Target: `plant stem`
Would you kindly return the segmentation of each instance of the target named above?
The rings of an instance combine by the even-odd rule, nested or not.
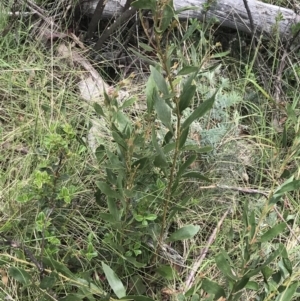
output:
[[[163,240],[166,227],[167,215],[168,210],[172,195],[172,189],[176,168],[178,158],[179,154],[179,146],[181,133],[180,129],[181,121],[181,115],[179,109],[179,98],[176,96],[175,89],[173,83],[173,77],[167,65],[168,57],[168,50],[162,51],[161,44],[161,35],[155,33],[155,40],[157,49],[156,49],[164,71],[166,72],[167,79],[169,83],[172,95],[175,95],[173,98],[173,102],[176,108],[177,121],[176,126],[176,137],[175,141],[176,145],[171,168],[170,175],[164,200],[163,211],[163,215],[162,219],[161,230],[159,240],[159,244],[161,244]],[[155,18],[155,23],[158,23],[160,18]],[[155,26],[159,27],[159,23]]]

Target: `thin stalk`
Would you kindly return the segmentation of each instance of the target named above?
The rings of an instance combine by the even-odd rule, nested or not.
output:
[[[159,239],[159,243],[161,244],[163,240],[166,226],[167,216],[172,194],[172,187],[175,175],[177,162],[180,151],[179,150],[180,140],[181,130],[180,132],[181,119],[181,115],[179,109],[179,98],[174,95],[173,100],[174,104],[175,102],[177,119],[176,126],[175,150],[172,163],[169,179],[165,196],[164,200],[163,211],[163,216],[162,220],[161,231]],[[156,50],[164,71],[166,72],[167,79],[169,83],[172,94],[176,95],[175,94],[175,89],[173,83],[173,77],[169,70],[167,66],[167,62],[168,58],[167,55],[168,51],[162,51],[161,46],[161,41],[162,35],[155,33]],[[161,19],[158,13],[154,19],[157,28],[161,28],[159,23]]]

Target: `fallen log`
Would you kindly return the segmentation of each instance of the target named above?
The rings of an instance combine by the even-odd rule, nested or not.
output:
[[[288,39],[292,37],[292,33],[291,26],[300,22],[300,15],[295,13],[293,10],[269,4],[254,0],[246,0],[250,11],[250,19],[243,0],[216,0],[212,1],[204,0],[173,0],[175,9],[178,10],[187,7],[191,7],[191,10],[180,12],[179,17],[182,21],[191,18],[195,18],[201,21],[205,18],[218,20],[217,21],[221,26],[239,30],[240,31],[248,33],[263,33],[270,36],[274,35],[278,29],[279,36],[285,39]],[[123,12],[126,0],[108,0],[103,12],[102,18],[106,18],[117,17]],[[82,12],[87,15],[92,15],[94,12],[99,0],[92,0],[86,1],[82,4]],[[209,7],[208,11],[205,14],[204,7],[208,2],[212,2]]]

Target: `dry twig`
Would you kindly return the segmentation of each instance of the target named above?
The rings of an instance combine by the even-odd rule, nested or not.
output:
[[[231,208],[224,213],[213,232],[209,238],[207,244],[203,250],[202,251],[200,255],[196,260],[193,265],[189,274],[188,275],[184,284],[183,291],[186,292],[190,289],[196,277],[196,275],[201,264],[205,258],[210,246],[211,246],[214,241],[216,237],[217,232],[220,228],[224,221],[226,217],[230,212]]]

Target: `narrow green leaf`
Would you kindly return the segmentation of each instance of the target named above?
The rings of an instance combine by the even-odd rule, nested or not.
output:
[[[235,294],[233,299],[231,300],[234,301],[240,301],[241,300],[241,296],[246,293],[243,292],[245,291],[241,291]]]
[[[276,225],[270,229],[260,237],[260,241],[262,242],[266,242],[269,241],[283,232],[286,227],[287,226],[285,222],[283,222]]]
[[[214,300],[217,300],[222,297],[226,297],[226,295],[224,289],[217,283],[210,280],[206,278],[202,280],[201,288],[207,293],[209,294],[213,294],[215,296]]]
[[[173,131],[168,131],[164,138],[163,146],[168,145],[171,140],[174,134]]]
[[[188,30],[185,30],[184,36],[183,36],[181,41],[183,42],[190,38],[195,31],[196,31],[198,27],[199,29],[199,23],[194,22],[192,23],[191,23],[187,29]]]
[[[28,272],[23,269],[12,266],[8,269],[8,274],[17,281],[25,285],[29,285],[31,281],[31,276]]]
[[[150,58],[146,56],[141,54],[141,52],[136,50],[133,48],[129,48],[130,51],[134,53],[137,57],[142,59],[143,61],[143,62],[147,63],[152,66],[157,66],[158,68],[158,63],[156,61],[149,59]]]
[[[82,301],[84,297],[83,295],[71,293],[69,294],[65,297],[59,299],[59,301]]]
[[[166,62],[165,67],[168,74],[172,73],[174,71],[171,71],[171,70],[173,59],[174,56],[170,55],[166,57]],[[166,98],[169,99],[173,96],[170,96],[175,94],[170,93],[170,95]]]
[[[282,138],[281,144],[284,149],[287,145],[288,138],[287,133],[287,125],[285,124],[283,129]]]
[[[97,181],[99,182],[96,182],[97,187],[101,190],[101,192],[107,196],[108,197],[119,199],[121,198],[121,195],[116,191],[110,188],[110,186],[106,183],[101,181]]]
[[[278,203],[282,198],[282,195],[275,195],[277,196],[272,196],[269,201],[269,206],[271,206]]]
[[[178,77],[180,75],[187,75],[191,73],[198,73],[199,69],[199,67],[191,66],[185,66],[177,73]],[[195,77],[194,75],[193,78]]]
[[[175,11],[175,15],[177,15],[185,11],[197,10],[199,8],[196,6],[184,6],[186,7],[182,7]]]
[[[123,102],[120,108],[123,109],[125,109],[132,106],[135,102],[137,102],[138,99],[136,97],[132,97],[128,99]]]
[[[273,269],[269,268],[271,267],[265,266],[261,271],[263,275],[264,279],[264,281],[267,285],[268,281],[268,280],[273,273],[274,273]]]
[[[147,293],[147,288],[143,280],[143,276],[140,276],[136,273],[134,276],[133,274],[131,278],[130,276],[130,282],[133,283],[132,291],[135,291],[139,296],[142,295],[146,295]]]
[[[266,260],[263,264],[262,266],[265,266],[273,262],[276,257],[281,256],[287,256],[286,254],[286,250],[284,245],[281,242],[278,246],[277,250],[274,251]]]
[[[136,260],[135,258],[131,257],[127,257],[126,260],[132,264],[137,268],[139,269],[145,267],[146,265],[145,263],[141,263]]]
[[[109,96],[105,90],[103,91],[104,97],[104,102],[107,106],[111,106],[114,100],[113,98]]]
[[[282,244],[278,245],[281,247],[281,256],[284,258],[288,258],[289,256],[285,246]]]
[[[177,175],[177,178],[180,178],[181,176],[188,167],[196,160],[197,156],[195,155],[191,155],[179,168]]]
[[[83,286],[88,289],[88,294],[87,298],[90,298],[90,294],[94,294],[103,296],[103,295],[107,293],[103,291],[103,289],[97,286],[92,282],[90,281],[89,276],[86,276],[87,279],[79,278],[75,278],[75,280],[76,282],[82,284],[81,289]]]
[[[132,127],[131,122],[133,121],[129,119],[128,113],[123,113],[122,111],[118,110],[114,115],[114,119],[115,117],[118,124],[118,128],[112,129],[121,134],[122,131],[122,135],[121,136],[126,133],[130,133],[132,131]],[[121,131],[117,130],[120,129]]]
[[[151,74],[160,92],[162,92],[164,96],[168,96],[169,94],[169,90],[166,82],[164,78],[160,72],[155,68],[152,66],[150,66]]]
[[[137,166],[139,167],[137,168],[142,170],[148,166],[150,162],[150,159],[148,157],[144,157],[142,158],[137,160],[133,162],[132,166]]]
[[[280,244],[279,244],[278,248],[265,260],[265,262],[256,268],[247,272],[245,276],[249,277],[250,278],[258,274],[259,273],[267,266],[272,262],[279,256],[283,254],[281,253],[284,253],[285,249],[284,245]]]
[[[114,131],[112,131],[112,135],[114,139],[120,147],[122,147],[125,152],[127,149],[127,145],[126,143],[121,136],[120,133],[118,133]]]
[[[173,280],[174,278],[175,272],[170,265],[163,265],[159,266],[156,270],[157,273],[164,278],[168,280]]]
[[[78,289],[78,294],[79,294],[85,299],[83,300],[92,301],[97,301],[93,295],[93,293],[91,291],[90,287],[86,287],[82,286],[79,288]]]
[[[280,285],[280,282],[281,284],[283,277],[281,276],[283,276],[280,270],[279,270],[273,274],[272,277],[272,281],[271,279],[272,284],[270,285],[273,285],[273,283],[276,283],[276,285]]]
[[[75,277],[75,275],[68,269],[66,265],[58,261],[57,261],[50,257],[43,257],[42,262],[43,260],[44,265],[50,267],[50,268],[55,270],[60,273],[72,279],[76,278]]]
[[[218,91],[216,91],[211,98],[208,99],[201,104],[200,104],[198,108],[196,108],[192,114],[185,120],[182,126],[182,129],[184,129],[188,127],[194,121],[205,115],[205,113],[211,109],[212,108],[215,101],[216,95]]]
[[[141,222],[145,219],[144,218],[141,214],[136,214],[134,217],[136,221]]]
[[[169,129],[169,131],[173,132],[173,130],[171,122],[171,108],[167,105],[166,101],[159,96],[157,92],[158,91],[154,91],[154,108],[157,114],[158,119]]]
[[[45,276],[43,277],[41,282],[40,283],[40,288],[43,289],[47,289],[51,288],[55,285],[56,281],[56,277],[55,277],[52,272],[52,274],[49,276]]]
[[[145,216],[145,219],[148,220],[152,221],[156,219],[157,219],[157,215],[155,214],[149,214]]]
[[[184,111],[190,104],[192,99],[193,99],[196,89],[196,87],[193,83],[196,73],[190,75],[184,83],[183,86],[181,94],[179,100],[179,107],[180,113]]]
[[[250,237],[248,238],[252,239],[254,237],[256,230],[255,232],[256,228],[256,225],[255,214],[253,210],[250,214],[249,218],[250,230]]]
[[[125,176],[125,173],[123,173],[123,170],[119,170],[117,176],[116,186],[117,188],[120,193],[120,199],[123,200],[124,200],[124,191],[123,187],[124,183],[123,180]]]
[[[166,167],[168,165],[167,162],[166,158],[163,151],[162,150],[159,145],[157,141],[156,134],[154,127],[152,127],[152,141],[153,145],[156,150],[158,154],[158,155],[155,159],[156,163],[160,164],[161,167]]]
[[[298,190],[299,190],[300,186],[300,180],[294,180],[294,176],[293,176],[287,180],[275,191],[274,196],[275,197],[281,195],[282,195],[287,192]]]
[[[249,281],[249,278],[247,277],[242,277],[242,279],[238,280],[234,285],[233,291],[234,293],[238,292],[243,289],[245,288]]]
[[[154,48],[147,44],[140,42],[139,43],[139,47],[143,48],[144,50],[152,52],[153,50],[154,52]]]
[[[260,286],[257,282],[253,281],[249,281],[246,286],[246,288],[251,290],[258,291],[260,288]]]
[[[286,110],[288,118],[288,119],[292,121],[292,124],[298,123],[297,122],[298,119],[294,105],[292,104],[287,103],[286,106]],[[285,123],[286,126],[289,123]],[[299,24],[300,26],[300,23],[298,23]]]
[[[156,168],[161,168],[162,170],[168,166],[167,162],[165,160],[162,156],[158,155],[155,158],[153,164],[154,162],[154,166],[158,167]]]
[[[179,205],[176,205],[170,208],[169,216],[169,220],[170,220],[174,217],[177,212],[183,212],[187,210],[186,204],[187,204],[189,200],[190,202],[191,196],[186,196],[188,197],[184,197],[183,200],[182,200],[177,204]]]
[[[106,178],[109,183],[113,185],[115,185],[117,180],[117,176],[116,175],[111,169],[107,168],[105,169],[106,173]]]
[[[284,258],[286,257],[282,258],[282,261],[284,266],[289,273],[291,276],[293,272],[293,267],[291,261],[290,262],[289,258]]]
[[[249,205],[247,199],[244,204],[243,209],[242,221],[245,226],[245,228],[248,228],[249,226]]]
[[[94,106],[94,110],[95,110],[97,114],[104,117],[105,115],[102,108],[98,103],[94,103],[93,106]]]
[[[108,213],[99,213],[98,215],[100,219],[104,220],[106,222],[111,223],[115,223],[116,221],[116,220],[112,214]]]
[[[100,190],[100,189],[97,188],[94,194],[95,200],[98,205],[103,206],[105,202],[105,200],[106,200],[104,196]]]
[[[222,252],[217,255],[216,254],[215,260],[216,264],[221,271],[228,280],[233,280],[234,282],[238,280],[238,277],[234,275],[232,271],[233,269],[229,264],[227,259],[228,255],[223,251],[220,251]]]
[[[297,281],[296,281],[295,282],[288,286],[276,299],[276,301],[288,301],[292,299],[293,298],[296,291],[299,286],[299,282]]]
[[[193,294],[193,297],[192,295],[190,300],[193,301],[201,301],[200,296],[197,294]]]
[[[193,238],[198,232],[200,230],[200,226],[198,225],[187,225],[183,227],[172,233],[168,240],[169,241],[175,241],[187,239]]]
[[[292,25],[291,27],[292,35],[295,36],[297,35],[300,29],[300,22],[297,23]]]
[[[213,55],[210,57],[216,59],[217,58],[221,58],[227,56],[230,52],[231,51],[228,51],[224,52],[211,54]]]
[[[176,143],[174,142],[172,142],[168,144],[163,147],[163,150],[165,154],[166,154],[172,151],[176,148]]]
[[[193,171],[189,171],[191,172],[187,172],[182,175],[183,178],[195,178],[203,180],[209,182],[211,182],[211,180],[203,175],[199,172]]]
[[[183,150],[190,151],[195,151],[197,153],[206,153],[212,151],[212,146],[208,146],[200,147],[198,145],[192,144],[188,144],[183,147]]]
[[[131,131],[127,137],[126,135],[126,139],[128,139],[133,136],[134,138],[133,142],[134,146],[139,147],[144,147],[145,145],[145,137],[144,133],[138,133]]]
[[[191,102],[194,97],[196,91],[196,87],[195,85],[191,85],[189,88],[189,89],[184,90],[180,96],[179,106],[179,110],[181,114],[188,106],[189,106]]]
[[[148,114],[151,114],[153,110],[154,106],[154,99],[156,87],[155,84],[153,77],[150,76],[147,81],[146,86],[145,92],[146,96],[147,106],[147,110]]]
[[[150,298],[145,296],[133,295],[129,295],[125,297],[120,299],[121,300],[126,300],[141,301],[154,301],[154,300]]]
[[[156,6],[156,4],[155,0],[137,0],[131,3],[132,6],[138,9],[143,9],[147,10],[145,9],[155,10]]]
[[[173,183],[171,191],[173,196],[175,194],[177,187],[178,189],[179,183],[179,178],[177,177]]]
[[[121,281],[113,270],[107,265],[103,262],[102,263],[102,267],[107,280],[111,288],[119,299],[126,296],[126,290]]]
[[[108,158],[108,161],[107,161],[105,166],[112,169],[116,169],[120,171],[121,170],[125,170],[125,166],[123,162],[121,161],[120,160],[118,156],[114,153],[109,150],[109,148],[106,149],[106,154]]]
[[[95,155],[97,159],[98,164],[100,165],[103,161],[105,159],[106,155],[105,147],[102,145],[101,145],[98,147],[97,148],[95,152]]]
[[[172,7],[168,4],[166,4],[163,9],[163,13],[161,22],[160,26],[160,30],[163,31],[165,31],[169,26],[170,25],[174,15],[174,11]]]
[[[245,238],[245,242],[244,253],[244,259],[243,257],[244,262],[248,262],[250,258],[250,251],[251,251],[249,247],[249,239],[247,238]]]
[[[107,201],[108,207],[110,213],[113,217],[116,220],[114,221],[119,221],[120,219],[120,215],[116,201],[116,199],[111,197],[107,197]]]
[[[188,136],[189,131],[189,127],[186,128],[182,131],[181,131],[179,143],[179,149],[183,149],[181,148],[184,147],[186,140]]]

